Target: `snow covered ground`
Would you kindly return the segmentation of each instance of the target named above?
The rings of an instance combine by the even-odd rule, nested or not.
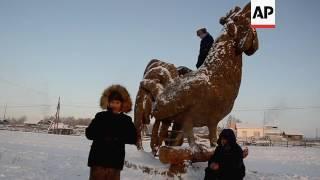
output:
[[[86,164],[91,142],[84,137],[78,136],[70,136],[46,134],[0,130],[0,180],[73,180],[88,179],[89,170]],[[249,180],[256,179],[266,180],[271,179],[277,180],[290,179],[315,179],[320,180],[320,148],[288,147],[249,147],[249,155],[245,162],[247,169],[247,175],[245,179]],[[153,157],[150,153],[137,151],[134,146],[128,145],[126,148],[126,166],[121,173],[121,179],[128,180],[137,180],[174,179],[160,175],[169,167],[161,163]],[[187,174],[179,175],[183,179],[203,179],[206,163],[196,163],[189,167]],[[145,142],[146,150],[149,142]]]

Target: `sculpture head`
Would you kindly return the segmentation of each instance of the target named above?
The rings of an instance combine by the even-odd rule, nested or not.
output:
[[[225,28],[227,33],[235,42],[235,47],[237,52],[240,53],[244,52],[247,55],[252,55],[258,48],[258,37],[255,29],[251,27],[251,3],[249,3],[242,9],[237,6],[231,10],[230,11],[226,16],[220,18],[220,24],[224,25],[224,29]]]

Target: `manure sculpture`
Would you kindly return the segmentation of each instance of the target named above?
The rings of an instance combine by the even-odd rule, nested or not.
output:
[[[181,146],[184,136],[188,139],[189,147],[201,147],[196,144],[193,132],[193,127],[200,127],[207,126],[209,131],[209,138],[211,146],[214,146],[217,140],[217,125],[232,109],[240,88],[242,71],[242,54],[244,53],[249,56],[255,53],[258,48],[258,37],[256,31],[251,26],[250,15],[251,17],[251,6],[249,2],[242,10],[239,6],[234,8],[225,16],[220,18],[220,23],[223,27],[221,34],[215,40],[202,66],[198,69],[193,71],[185,67],[176,67],[172,64],[154,59],[149,62],[144,72],[144,76],[142,80],[136,97],[134,117],[135,125],[137,129],[139,138],[137,144],[138,148],[142,148],[141,132],[144,125],[150,123],[150,118],[154,117],[155,121],[153,126],[150,146],[153,152],[156,154],[165,139],[168,146]],[[169,134],[168,129],[172,124],[172,130]]]

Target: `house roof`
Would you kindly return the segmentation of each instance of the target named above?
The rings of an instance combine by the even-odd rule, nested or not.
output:
[[[69,126],[66,124],[60,122],[59,124],[58,122],[58,128],[61,129],[69,129]]]
[[[284,131],[285,135],[297,135],[302,136],[305,135],[297,131]]]
[[[257,124],[251,123],[237,123],[236,126],[237,129],[246,129],[244,128],[248,129],[246,128],[253,128],[251,129],[256,128],[254,129],[258,128],[261,128],[262,130],[262,126]]]

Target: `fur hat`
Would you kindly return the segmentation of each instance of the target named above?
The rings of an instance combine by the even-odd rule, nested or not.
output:
[[[103,109],[109,109],[109,102],[110,98],[113,99],[120,100],[122,103],[122,112],[128,113],[129,112],[132,110],[132,102],[129,94],[126,88],[118,84],[114,85],[112,85],[103,91],[102,95],[100,99],[100,107]]]
[[[230,145],[235,145],[236,143],[236,137],[233,130],[231,129],[223,129],[219,136],[219,138],[217,142],[218,145],[221,145],[221,139],[223,138],[227,140]]]

